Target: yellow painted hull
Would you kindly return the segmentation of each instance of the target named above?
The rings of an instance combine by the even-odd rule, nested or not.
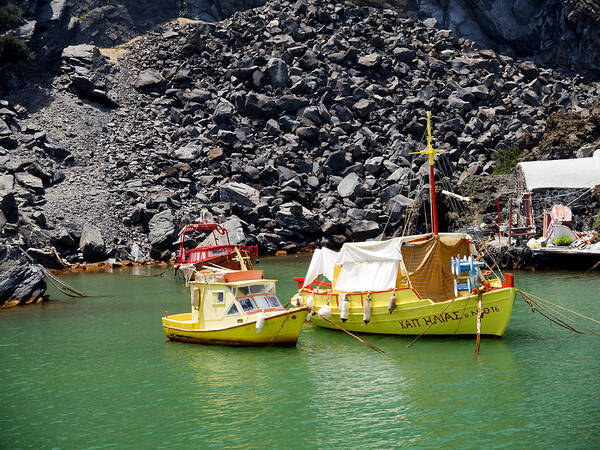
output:
[[[295,346],[308,312],[308,308],[300,307],[288,311],[268,313],[262,331],[257,334],[256,323],[259,316],[255,314],[246,318],[244,323],[222,328],[214,328],[208,329],[198,328],[198,324],[190,322],[191,314],[181,314],[162,318],[162,324],[167,338],[173,341],[217,345],[252,346],[268,345],[287,346]]]
[[[336,301],[329,300],[333,315],[330,320],[348,330],[354,332],[401,335],[418,335],[422,333],[426,335],[476,335],[477,295],[471,295],[444,302],[434,303],[426,299],[420,299],[410,290],[397,292],[397,307],[390,315],[388,307],[391,292],[371,294],[372,302],[371,319],[368,324],[364,324],[362,303],[360,299],[353,299],[348,320],[344,322],[340,319],[340,310]],[[511,315],[516,289],[509,287],[490,291],[483,294],[482,301],[483,316],[481,322],[481,335],[502,336],[507,328]],[[310,320],[320,327],[336,329],[333,325],[322,319],[315,313]],[[312,293],[316,311],[327,301],[327,295]],[[302,295],[305,302],[310,293],[303,291]]]

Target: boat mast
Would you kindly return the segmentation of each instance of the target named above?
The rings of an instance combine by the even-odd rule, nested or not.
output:
[[[439,149],[434,149],[431,143],[431,124],[430,113],[428,110],[427,115],[427,147],[424,151],[414,152],[410,154],[424,154],[428,155],[430,170],[429,178],[430,184],[431,208],[432,216],[433,234],[438,235],[437,208],[436,204],[435,185],[434,158],[436,153],[441,152]]]

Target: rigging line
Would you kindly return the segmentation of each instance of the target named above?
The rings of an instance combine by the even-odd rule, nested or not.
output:
[[[450,196],[448,196],[449,201],[453,209],[453,211],[457,213],[459,217],[459,221],[463,222],[461,223],[466,223],[465,214],[466,216],[465,211],[456,199],[455,199]],[[453,191],[450,182],[446,179],[444,179],[441,184],[451,192]]]
[[[411,206],[408,217],[405,222],[402,234],[402,236],[405,236],[409,228],[408,228],[413,218],[416,207],[417,202],[420,195],[418,192],[413,200],[413,204]]]
[[[526,295],[540,301],[545,302],[551,305],[567,311],[571,313],[596,323],[600,324],[600,321],[594,319],[586,316],[570,309],[554,303],[533,294],[528,293],[519,289],[517,289],[517,291],[524,295]]]
[[[590,334],[600,336],[600,333],[583,325],[578,323],[573,319],[563,314],[546,307],[537,303],[534,299],[529,296],[521,294],[529,299],[536,307],[537,305],[538,310],[543,311],[557,321],[558,321],[571,329],[576,330],[574,325],[580,327],[590,332],[590,333],[581,332],[579,329],[580,334]],[[575,323],[571,326],[568,322]],[[564,319],[559,318],[563,317]]]
[[[76,295],[72,295],[66,294],[74,297],[83,297],[81,298],[87,297],[87,295],[73,288],[56,277],[43,267],[39,266],[44,274],[51,282],[55,287],[59,287],[54,283],[56,283],[62,287],[58,288],[65,293],[64,291],[68,291]]]
[[[266,349],[268,352],[273,346],[274,342],[278,336],[282,329],[290,314],[292,310],[288,310],[288,313],[287,311],[286,316],[282,322],[280,327],[277,332],[273,337],[267,346]]]
[[[537,201],[547,200],[551,201],[556,198],[560,198],[570,196],[576,195],[578,192],[577,193],[571,192],[565,192],[567,193],[552,195],[540,196],[536,195],[536,197],[535,197]],[[571,188],[577,191],[583,190],[587,191],[591,191],[593,189],[591,188]]]
[[[535,302],[534,302],[537,306],[545,311],[549,311],[548,313],[553,315],[556,319],[568,324],[569,322],[574,324],[570,326],[576,327],[575,326],[579,327],[584,330],[586,330],[590,333],[584,333],[589,334],[600,336],[599,332],[577,322],[572,318],[549,307],[546,307]]]
[[[486,266],[495,277],[499,279],[505,280],[505,277],[502,271],[498,262],[494,257],[493,255],[490,256],[495,266],[491,267],[485,259],[485,255],[476,245],[475,248],[480,258],[484,263]],[[493,268],[493,267],[497,267],[500,274],[500,276],[495,272]],[[495,239],[496,238],[492,238],[490,241]]]
[[[545,312],[544,308],[539,305],[530,299],[523,296],[523,300],[530,306],[533,312],[537,312],[552,322],[562,327],[579,334],[586,334],[584,335],[590,334],[584,332],[577,329],[560,319],[554,316],[550,313]],[[600,335],[596,333],[592,332],[593,335]]]
[[[65,295],[66,295],[73,298],[77,298],[81,297],[81,296],[69,293],[66,289],[62,288],[61,286],[57,284],[50,278],[49,279],[50,283],[54,286]]]
[[[580,334],[586,334],[573,328],[568,325],[564,325],[550,317],[543,312],[538,309],[535,308],[529,301],[525,299],[525,302],[529,304],[532,309],[532,312],[536,312],[540,314],[545,317],[552,322],[562,327],[577,333]]]
[[[459,320],[455,330],[453,334],[455,337],[461,322],[464,316],[465,311],[468,304],[468,298],[466,302],[465,300],[465,305],[461,314],[461,316]]]
[[[589,192],[591,192],[592,189],[591,188],[586,191],[585,191],[579,196],[570,202],[566,205],[564,206],[568,206],[572,204],[576,201],[580,199],[582,197]]]
[[[385,236],[385,232],[388,226],[391,219],[392,215],[395,211],[397,204],[395,203],[392,208],[389,214],[388,213],[388,218],[381,235],[381,239],[382,241]],[[391,198],[390,201],[392,200]],[[389,200],[388,203],[389,205]]]

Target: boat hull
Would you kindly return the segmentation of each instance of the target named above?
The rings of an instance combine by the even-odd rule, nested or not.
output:
[[[309,310],[305,306],[279,313],[272,314],[265,318],[264,326],[261,332],[257,334],[256,323],[258,315],[245,323],[221,329],[208,329],[194,328],[198,324],[193,324],[188,320],[178,320],[191,316],[187,314],[162,318],[162,324],[167,338],[173,341],[212,345],[249,346],[262,346],[266,345],[283,346],[295,346]]]
[[[349,331],[366,333],[400,335],[475,335],[477,331],[477,304],[478,296],[475,294],[444,302],[434,303],[424,299],[397,304],[397,308],[390,314],[388,308],[390,292],[371,294],[373,305],[370,322],[366,325],[363,320],[363,306],[351,308],[348,320],[341,322],[339,308],[333,307],[331,321]],[[510,287],[488,291],[482,295],[482,304],[483,316],[481,320],[481,334],[485,336],[502,336],[507,328],[511,316],[515,293],[515,288]],[[336,329],[335,326],[314,314],[310,321],[321,327]],[[320,296],[313,294],[317,311],[325,301]]]

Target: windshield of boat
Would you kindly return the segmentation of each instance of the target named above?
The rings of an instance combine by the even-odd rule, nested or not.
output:
[[[261,310],[273,308],[282,308],[281,304],[276,296],[271,294],[259,294],[248,297],[238,298],[237,300],[242,310],[247,313],[257,310]]]
[[[276,295],[276,287],[274,282],[264,282],[266,283],[255,284],[247,286],[242,286],[237,288],[237,292],[236,297],[243,297],[255,294],[271,294]]]
[[[243,311],[247,313],[252,311],[258,309],[255,304],[254,304],[250,298],[240,298],[242,299],[238,299],[239,304],[241,307]]]

